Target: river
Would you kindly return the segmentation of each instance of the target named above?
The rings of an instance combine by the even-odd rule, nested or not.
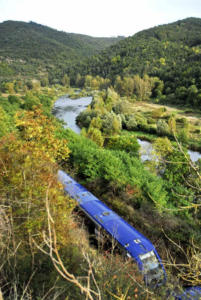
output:
[[[139,139],[138,138],[138,143],[139,143],[141,147],[140,150],[140,156],[142,161],[151,160],[157,160],[157,158],[153,153],[153,147],[151,143],[147,141]],[[192,162],[196,162],[199,159],[201,159],[201,153],[195,151],[189,150],[188,149],[188,153]]]
[[[87,97],[83,97],[75,100],[70,98],[66,95],[61,97],[55,102],[53,110],[53,114],[59,119],[64,121],[65,123],[64,127],[66,128],[70,128],[75,132],[79,134],[81,130],[77,125],[76,122],[76,118],[80,113],[82,111],[90,104],[92,100],[91,96]],[[139,139],[138,138],[138,142],[141,146],[140,151],[141,160],[144,161],[148,160],[157,159],[153,154],[153,148],[151,143],[147,141]],[[201,158],[201,153],[195,151],[189,150],[188,151],[188,152],[192,161],[194,162]]]
[[[76,117],[91,103],[92,99],[92,97],[84,97],[77,99],[71,99],[67,96],[61,96],[55,103],[53,109],[53,114],[59,119],[64,121],[65,123],[64,127],[66,128],[70,128],[75,132],[79,134],[81,130],[77,125],[76,122]]]

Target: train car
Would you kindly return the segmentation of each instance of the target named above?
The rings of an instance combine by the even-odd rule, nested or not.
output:
[[[166,273],[160,258],[153,244],[144,236],[119,216],[106,205],[91,193],[84,187],[75,181],[74,179],[64,172],[60,170],[58,173],[58,179],[63,185],[66,193],[77,201],[79,207],[84,213],[93,223],[95,226],[95,233],[99,233],[104,230],[109,236],[117,242],[120,248],[124,249],[126,255],[134,260],[137,264],[139,269],[142,273],[146,284],[152,286],[158,286],[165,283],[166,279]]]
[[[188,299],[196,300],[200,300],[201,298],[201,286],[193,286],[195,287],[190,287],[186,288],[184,292],[181,294],[175,296],[175,299],[178,300],[190,300]]]

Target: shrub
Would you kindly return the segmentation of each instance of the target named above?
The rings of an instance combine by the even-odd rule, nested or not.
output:
[[[167,123],[165,123],[167,122],[161,119],[159,119],[157,123],[157,133],[160,135],[169,135],[169,127]]]
[[[140,147],[135,136],[127,135],[123,135],[125,136],[117,136],[109,138],[109,140],[107,146],[109,149],[118,150],[122,150],[126,152],[131,154],[132,155],[138,156],[138,151]]]

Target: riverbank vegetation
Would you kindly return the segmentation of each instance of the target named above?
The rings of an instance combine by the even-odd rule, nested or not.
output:
[[[132,97],[122,97],[116,92],[115,88],[111,87],[106,90],[102,90],[102,93],[95,93],[91,106],[85,111],[80,114],[77,119],[78,124],[86,128],[91,132],[93,127],[100,129],[105,136],[112,134],[116,134],[122,130],[125,130],[133,132],[139,137],[144,137],[149,140],[154,141],[159,136],[167,136],[169,139],[174,140],[175,131],[178,139],[192,150],[201,150],[201,142],[200,138],[201,126],[201,122],[199,116],[194,115],[191,109],[191,115],[184,109],[176,107],[172,107],[155,104],[153,100],[147,101],[138,101]]]

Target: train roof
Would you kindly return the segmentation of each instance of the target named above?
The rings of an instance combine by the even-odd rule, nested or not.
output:
[[[91,201],[80,204],[80,207],[90,216],[103,228],[125,248],[126,248],[129,253],[134,257],[136,257],[140,254],[144,254],[151,250],[155,250],[151,242],[148,240],[139,232],[130,225],[119,216],[106,206],[105,204],[98,200],[94,201]]]
[[[140,254],[144,254],[152,250],[156,251],[152,243],[140,233],[114,212],[106,205],[81,185],[79,184],[67,174],[63,171],[59,171],[58,177],[60,182],[64,185],[64,190],[72,197],[77,200],[81,209],[85,211],[94,222],[103,228],[123,246],[132,256],[137,258]]]
[[[180,300],[185,300],[192,299],[197,300],[201,299],[201,286],[193,286],[195,287],[190,287],[185,289],[185,290],[182,294],[178,295],[176,295],[175,299]]]

